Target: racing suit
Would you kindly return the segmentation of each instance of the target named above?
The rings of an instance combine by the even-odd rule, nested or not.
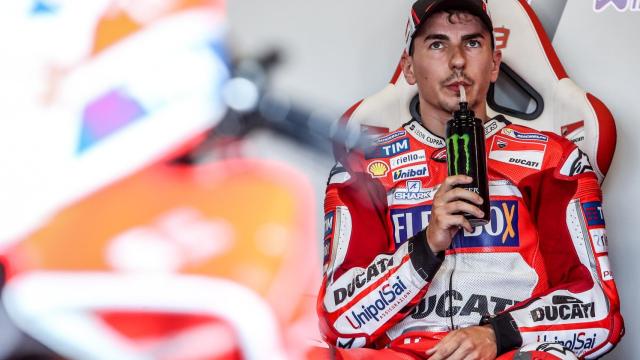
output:
[[[445,140],[431,133],[422,125],[415,100],[411,108],[413,119],[397,130],[375,139],[373,148],[363,151],[353,151],[332,169],[326,190],[324,238],[324,274],[318,302],[321,332],[328,343],[337,348],[392,348],[429,340],[440,339],[453,329],[489,323],[495,331],[499,355],[519,348],[561,353],[570,350],[579,357],[596,358],[611,350],[623,335],[624,329],[617,292],[609,262],[601,191],[586,155],[571,142],[557,135],[511,124],[501,115],[485,123],[491,207],[491,223],[475,228],[472,234],[460,229],[447,252],[433,254],[426,242],[426,227],[429,221],[434,194],[447,175]]]

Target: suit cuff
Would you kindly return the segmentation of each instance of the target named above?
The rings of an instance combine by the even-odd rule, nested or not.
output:
[[[423,230],[408,240],[408,249],[413,267],[417,273],[421,276],[424,281],[430,282],[434,277],[444,260],[444,251],[440,251],[436,255],[427,244],[426,234],[426,230]]]
[[[481,320],[480,325],[490,324],[494,331],[496,339],[497,351],[498,356],[510,351],[521,347],[523,341],[516,323],[510,313],[506,312],[495,316],[489,317],[485,317]]]

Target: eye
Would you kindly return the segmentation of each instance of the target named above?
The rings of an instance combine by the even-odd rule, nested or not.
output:
[[[468,46],[473,48],[477,48],[481,47],[481,45],[480,41],[473,39],[471,41],[470,39],[468,43],[467,44]]]
[[[444,48],[442,42],[438,41],[435,41],[429,45],[429,49],[433,49],[436,50]]]

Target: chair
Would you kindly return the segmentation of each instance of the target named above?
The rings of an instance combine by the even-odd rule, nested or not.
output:
[[[490,2],[489,6],[495,29],[496,47],[504,52],[499,83],[506,79],[512,88],[527,94],[531,101],[525,111],[515,109],[496,103],[498,90],[493,85],[488,95],[488,115],[492,117],[500,113],[513,123],[560,134],[577,144],[588,156],[600,183],[604,180],[614,154],[616,142],[616,129],[612,114],[598,98],[582,89],[569,78],[539,20],[530,5],[524,0],[502,0]],[[397,128],[411,119],[408,105],[417,92],[417,87],[409,85],[405,80],[399,64],[389,84],[382,90],[358,102],[345,113],[341,121],[348,127],[362,126],[379,131],[389,131]]]

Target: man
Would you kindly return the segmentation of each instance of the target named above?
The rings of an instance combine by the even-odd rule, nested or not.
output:
[[[407,53],[403,57],[403,72],[408,83],[417,85],[419,94],[411,104],[412,119],[400,129],[375,140],[375,146],[363,154],[354,150],[333,169],[328,184],[325,205],[325,263],[323,284],[317,302],[324,339],[344,358],[367,358],[492,359],[551,359],[596,358],[612,349],[624,333],[618,297],[609,269],[600,188],[584,154],[563,137],[507,123],[503,116],[487,119],[485,100],[490,83],[497,80],[502,53],[494,48],[491,20],[483,0],[418,0],[412,7]],[[491,223],[473,228],[460,212],[482,217],[480,196],[455,186],[471,182],[466,176],[447,177],[444,134],[447,121],[459,106],[460,86],[464,87],[470,107],[485,123],[491,202]]]

